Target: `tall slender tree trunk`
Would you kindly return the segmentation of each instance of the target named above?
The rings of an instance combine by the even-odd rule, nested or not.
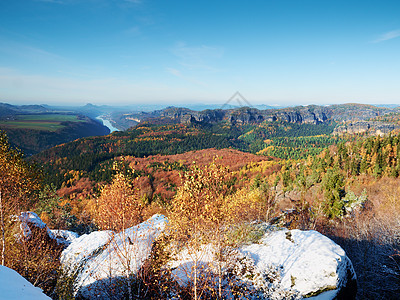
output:
[[[3,205],[2,192],[0,188],[0,217],[1,235],[2,244],[1,259],[1,265],[5,266],[5,233],[4,214],[4,207]]]
[[[222,265],[221,267],[222,261],[222,246],[221,235],[220,226],[221,226],[218,222],[217,224],[218,228],[217,229],[217,247],[218,255],[217,259],[218,265],[218,291],[219,299],[222,299]]]
[[[222,299],[222,273],[221,262],[219,259],[218,264],[218,287],[219,299]]]
[[[126,274],[128,289],[128,296],[129,300],[133,300],[132,288],[131,279],[130,274],[131,276],[130,263],[130,257],[128,253],[126,237],[125,222],[126,218],[125,217],[125,208],[127,196],[124,192],[123,199],[123,204],[124,206],[122,210],[122,223],[123,241],[123,245],[122,245],[124,249],[121,251],[126,252],[122,254],[123,257],[125,253],[126,267]]]
[[[194,270],[195,275],[194,273],[194,299],[197,300],[197,257],[194,264],[195,269]]]
[[[125,272],[128,274],[126,274],[128,289],[128,296],[129,300],[133,300],[132,287],[132,285],[130,275],[130,271],[129,269]]]
[[[197,272],[198,264],[198,254],[197,252],[199,249],[198,241],[196,240],[195,241],[196,245],[195,248],[195,252],[194,271],[194,288],[193,286],[194,292],[194,299],[196,300],[198,299],[197,292],[197,276],[198,276]],[[199,220],[195,220],[194,227],[194,235],[197,240],[198,237],[197,234],[197,223],[195,223]]]

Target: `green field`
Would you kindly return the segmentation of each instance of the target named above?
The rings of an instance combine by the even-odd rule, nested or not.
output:
[[[33,114],[31,115],[16,115],[13,120],[0,120],[0,127],[12,129],[31,129],[36,130],[49,131],[53,132],[66,127],[60,123],[65,122],[83,122],[77,115],[55,114]]]

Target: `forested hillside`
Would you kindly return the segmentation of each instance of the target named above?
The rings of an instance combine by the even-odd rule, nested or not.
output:
[[[81,171],[92,180],[98,182],[110,179],[110,160],[116,157],[123,156],[145,157],[151,155],[170,155],[184,153],[188,151],[200,150],[213,148],[218,149],[230,148],[252,153],[283,158],[304,158],[311,154],[318,153],[328,146],[337,142],[339,138],[328,135],[333,131],[334,125],[324,124],[288,124],[284,122],[264,122],[260,124],[238,125],[232,125],[226,122],[222,122],[215,124],[176,124],[163,119],[150,122],[144,122],[127,131],[115,132],[110,135],[101,137],[92,137],[78,140],[44,151],[32,159],[44,166],[44,170],[49,174],[50,182],[60,187],[65,180],[65,174],[71,170]],[[105,167],[108,171],[100,173]]]

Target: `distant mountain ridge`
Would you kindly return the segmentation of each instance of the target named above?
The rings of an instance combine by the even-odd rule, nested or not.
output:
[[[381,116],[389,113],[398,112],[398,108],[380,107],[376,107],[371,105],[357,104],[343,104],[341,105],[321,106],[315,105],[291,107],[276,109],[269,109],[261,110],[254,108],[245,107],[234,109],[228,109],[224,110],[220,109],[197,111],[179,107],[168,107],[164,109],[151,112],[145,112],[129,114],[124,114],[125,120],[131,120],[136,121],[131,125],[135,125],[140,121],[147,121],[151,122],[163,120],[167,122],[186,124],[191,123],[208,123],[212,124],[227,120],[231,125],[240,124],[246,125],[251,124],[259,124],[265,121],[273,122],[278,121],[300,124],[319,124],[333,121],[338,122],[343,122],[365,120]]]
[[[110,180],[109,166],[115,157],[130,157],[142,158],[154,155],[171,155],[180,154],[190,151],[209,149],[225,149],[230,148],[252,153],[282,158],[300,159],[320,153],[324,149],[345,139],[340,134],[332,135],[338,125],[343,126],[359,121],[372,122],[383,123],[391,120],[395,122],[394,115],[400,117],[399,110],[388,108],[380,108],[369,105],[349,104],[345,105],[292,107],[281,109],[260,110],[253,108],[244,107],[238,109],[193,111],[187,108],[170,107],[152,112],[128,113],[120,114],[120,117],[135,123],[129,130],[115,132],[109,135],[80,139],[43,151],[32,158],[45,166],[56,186],[61,186],[64,179],[63,170],[80,170],[87,173],[91,180],[97,181]],[[336,131],[350,134],[358,132],[339,129]],[[395,127],[379,127],[380,132],[386,132],[386,128]]]
[[[49,109],[41,105],[25,105],[19,106],[13,105],[6,103],[0,103],[0,119],[9,116],[17,114],[21,114],[40,113],[44,113],[49,111]]]

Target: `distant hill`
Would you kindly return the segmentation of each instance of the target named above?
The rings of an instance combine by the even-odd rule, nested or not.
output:
[[[110,133],[109,129],[98,122],[86,116],[77,114],[57,111],[51,109],[40,105],[32,105],[16,106],[8,104],[0,103],[0,129],[6,132],[12,145],[22,150],[25,155],[29,156],[60,144],[75,140],[79,138],[98,135],[104,135]]]
[[[34,154],[43,150],[78,138],[96,135],[103,135],[109,132],[104,126],[90,119],[102,115],[104,119],[110,120],[115,127],[124,130],[146,123],[156,126],[185,124],[203,127],[202,133],[210,128],[220,128],[228,124],[231,131],[227,136],[237,131],[233,139],[222,141],[221,136],[213,135],[210,141],[215,140],[217,136],[219,141],[211,147],[229,146],[249,152],[249,147],[256,152],[262,150],[262,144],[254,148],[255,140],[247,141],[251,134],[239,139],[237,138],[246,133],[249,127],[270,123],[274,130],[280,132],[281,128],[277,124],[316,125],[324,125],[325,127],[313,127],[312,132],[331,133],[336,125],[348,126],[340,128],[335,132],[344,133],[350,133],[365,132],[369,130],[347,130],[351,123],[363,121],[366,127],[373,125],[378,128],[399,128],[395,126],[386,124],[392,119],[383,117],[399,113],[399,107],[380,107],[369,105],[351,103],[338,105],[321,106],[313,105],[281,108],[277,109],[261,106],[268,109],[260,109],[247,107],[223,109],[207,109],[199,111],[187,108],[169,107],[152,111],[131,111],[132,107],[117,107],[102,105],[87,104],[83,106],[70,107],[39,105],[30,105],[16,106],[0,102],[0,129],[6,130],[12,143],[23,150],[28,155]],[[20,120],[22,115],[26,117],[30,115],[41,115],[44,119],[40,125],[38,120]],[[255,131],[256,136],[263,137],[269,137],[270,133],[265,133],[266,129],[262,126]],[[50,114],[56,114],[65,118],[60,120],[46,120]],[[192,150],[202,149],[205,147],[184,147],[179,149]],[[303,132],[306,127],[296,127],[299,132]],[[139,146],[139,150],[132,154],[138,155],[142,146]],[[386,132],[387,130],[378,130],[370,132]],[[67,116],[75,116],[74,119],[68,119]],[[248,142],[247,146],[243,146],[244,141]],[[166,149],[172,149],[169,144]]]
[[[16,114],[21,114],[40,113],[44,113],[50,111],[45,107],[41,105],[26,105],[18,106],[12,105],[5,103],[0,103],[0,120]]]

